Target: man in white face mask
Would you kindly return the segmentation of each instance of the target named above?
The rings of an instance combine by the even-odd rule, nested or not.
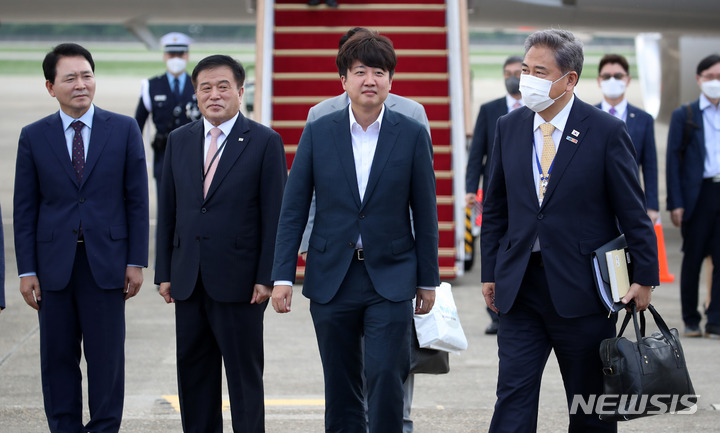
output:
[[[498,119],[484,207],[481,246],[483,293],[487,306],[500,314],[497,338],[499,363],[497,398],[489,432],[536,432],[540,386],[544,368],[551,351],[556,354],[570,408],[573,398],[585,401],[603,393],[602,367],[598,352],[601,340],[615,336],[615,318],[609,317],[596,292],[591,265],[591,252],[624,232],[633,259],[634,273],[631,287],[622,302],[634,301],[640,311],[646,309],[650,302],[652,286],[658,284],[658,258],[654,229],[646,212],[631,140],[624,123],[575,97],[574,89],[581,74],[584,58],[581,42],[570,32],[552,29],[533,33],[526,39],[520,90],[526,105]],[[616,424],[603,421],[591,410],[580,410],[569,415],[569,433],[616,432]]]
[[[191,38],[184,34],[176,32],[171,32],[159,39],[164,51],[163,58],[166,64],[166,72],[142,82],[140,99],[136,110],[135,118],[142,131],[148,118],[151,114],[156,131],[152,144],[154,153],[153,166],[153,172],[157,185],[160,184],[167,137],[171,131],[192,121],[201,118],[194,89],[186,68],[189,57],[189,46],[192,42]]]
[[[651,115],[628,102],[625,96],[626,89],[631,80],[629,73],[629,65],[625,57],[617,54],[606,54],[599,62],[597,81],[604,97],[602,102],[595,106],[626,122],[628,132],[634,145],[638,167],[642,172],[647,210],[648,215],[655,225],[659,215],[658,186],[658,175],[656,149],[654,134],[654,121]]]
[[[699,277],[704,257],[710,255],[714,264],[711,291],[711,300],[706,310],[707,321],[704,332],[707,337],[720,338],[720,140],[720,55],[714,54],[701,60],[696,69],[696,79],[701,91],[699,99],[678,108],[672,114],[667,143],[667,205],[674,225],[680,227],[683,239],[683,254],[680,283],[682,314],[685,325],[685,337],[699,337],[703,334],[700,327],[701,315],[697,310]]]

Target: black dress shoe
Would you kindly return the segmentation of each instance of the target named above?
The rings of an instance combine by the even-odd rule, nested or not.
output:
[[[310,0],[306,3],[310,6],[316,6],[320,4],[321,2],[321,0]]]
[[[486,328],[484,332],[488,335],[496,335],[498,332],[498,322],[494,321],[492,321]]]
[[[706,327],[705,337],[710,338],[716,339],[720,339],[720,326],[716,325],[707,324]]]
[[[336,0],[325,0],[325,4],[329,7],[333,8],[337,8],[338,6],[338,4]]]

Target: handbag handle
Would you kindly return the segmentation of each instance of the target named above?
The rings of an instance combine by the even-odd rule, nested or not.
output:
[[[625,330],[631,318],[633,318],[634,325],[636,329],[636,336],[639,342],[640,338],[645,336],[646,323],[644,313],[642,310],[640,313],[640,329],[638,329],[636,313],[636,306],[633,300],[628,307],[632,308],[632,312],[626,309],[626,315],[624,319],[617,337],[621,337]]]
[[[640,325],[638,325],[637,310],[636,305],[632,302],[632,313],[627,311],[620,330],[617,337],[621,337],[628,324],[631,317],[633,320],[637,341],[636,341],[639,347],[641,345],[642,339],[645,335],[646,322],[645,321],[644,311],[640,311]],[[648,308],[660,332],[676,353],[678,352],[678,346],[677,342],[670,332],[669,328],[651,303]]]

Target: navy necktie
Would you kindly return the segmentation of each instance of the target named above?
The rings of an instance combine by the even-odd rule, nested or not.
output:
[[[72,144],[72,163],[79,183],[82,182],[84,166],[85,166],[85,157],[84,144],[81,132],[84,125],[81,121],[74,121],[71,126],[74,130],[74,134]]]
[[[179,79],[176,77],[174,77],[173,80],[173,92],[177,98],[178,97],[180,96],[179,83]]]

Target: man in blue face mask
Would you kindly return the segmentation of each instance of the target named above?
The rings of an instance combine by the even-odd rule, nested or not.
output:
[[[714,54],[701,60],[696,69],[696,79],[701,91],[699,99],[678,108],[672,114],[667,143],[667,205],[674,225],[681,228],[683,240],[683,254],[680,284],[682,311],[686,337],[701,337],[702,333],[700,326],[701,316],[697,309],[699,276],[704,257],[710,255],[714,264],[710,300],[706,310],[707,320],[704,334],[709,337],[720,338],[720,223],[720,134],[720,55]]]
[[[598,84],[603,94],[603,101],[595,106],[609,113],[625,122],[636,152],[636,160],[642,173],[648,215],[654,224],[658,219],[658,178],[656,148],[654,133],[654,121],[651,115],[628,102],[625,95],[627,86],[631,80],[629,73],[629,64],[623,56],[616,54],[607,54],[601,58],[598,69]]]
[[[634,301],[640,311],[646,309],[650,302],[652,286],[658,284],[657,246],[653,226],[645,211],[645,204],[637,173],[632,142],[622,121],[575,98],[574,92],[584,61],[582,45],[571,32],[553,29],[534,33],[526,39],[520,88],[526,106],[498,119],[484,207],[481,246],[483,293],[488,306],[499,314],[498,345],[499,366],[496,404],[489,432],[532,432],[536,431],[540,386],[543,370],[551,351],[555,352],[562,375],[569,408],[573,400],[589,401],[603,392],[602,367],[598,352],[601,340],[615,336],[615,317],[609,318],[596,293],[591,266],[591,252],[624,232],[634,266],[632,285],[622,302]],[[616,432],[616,424],[602,421],[590,410],[578,410],[570,414],[569,432]]]

